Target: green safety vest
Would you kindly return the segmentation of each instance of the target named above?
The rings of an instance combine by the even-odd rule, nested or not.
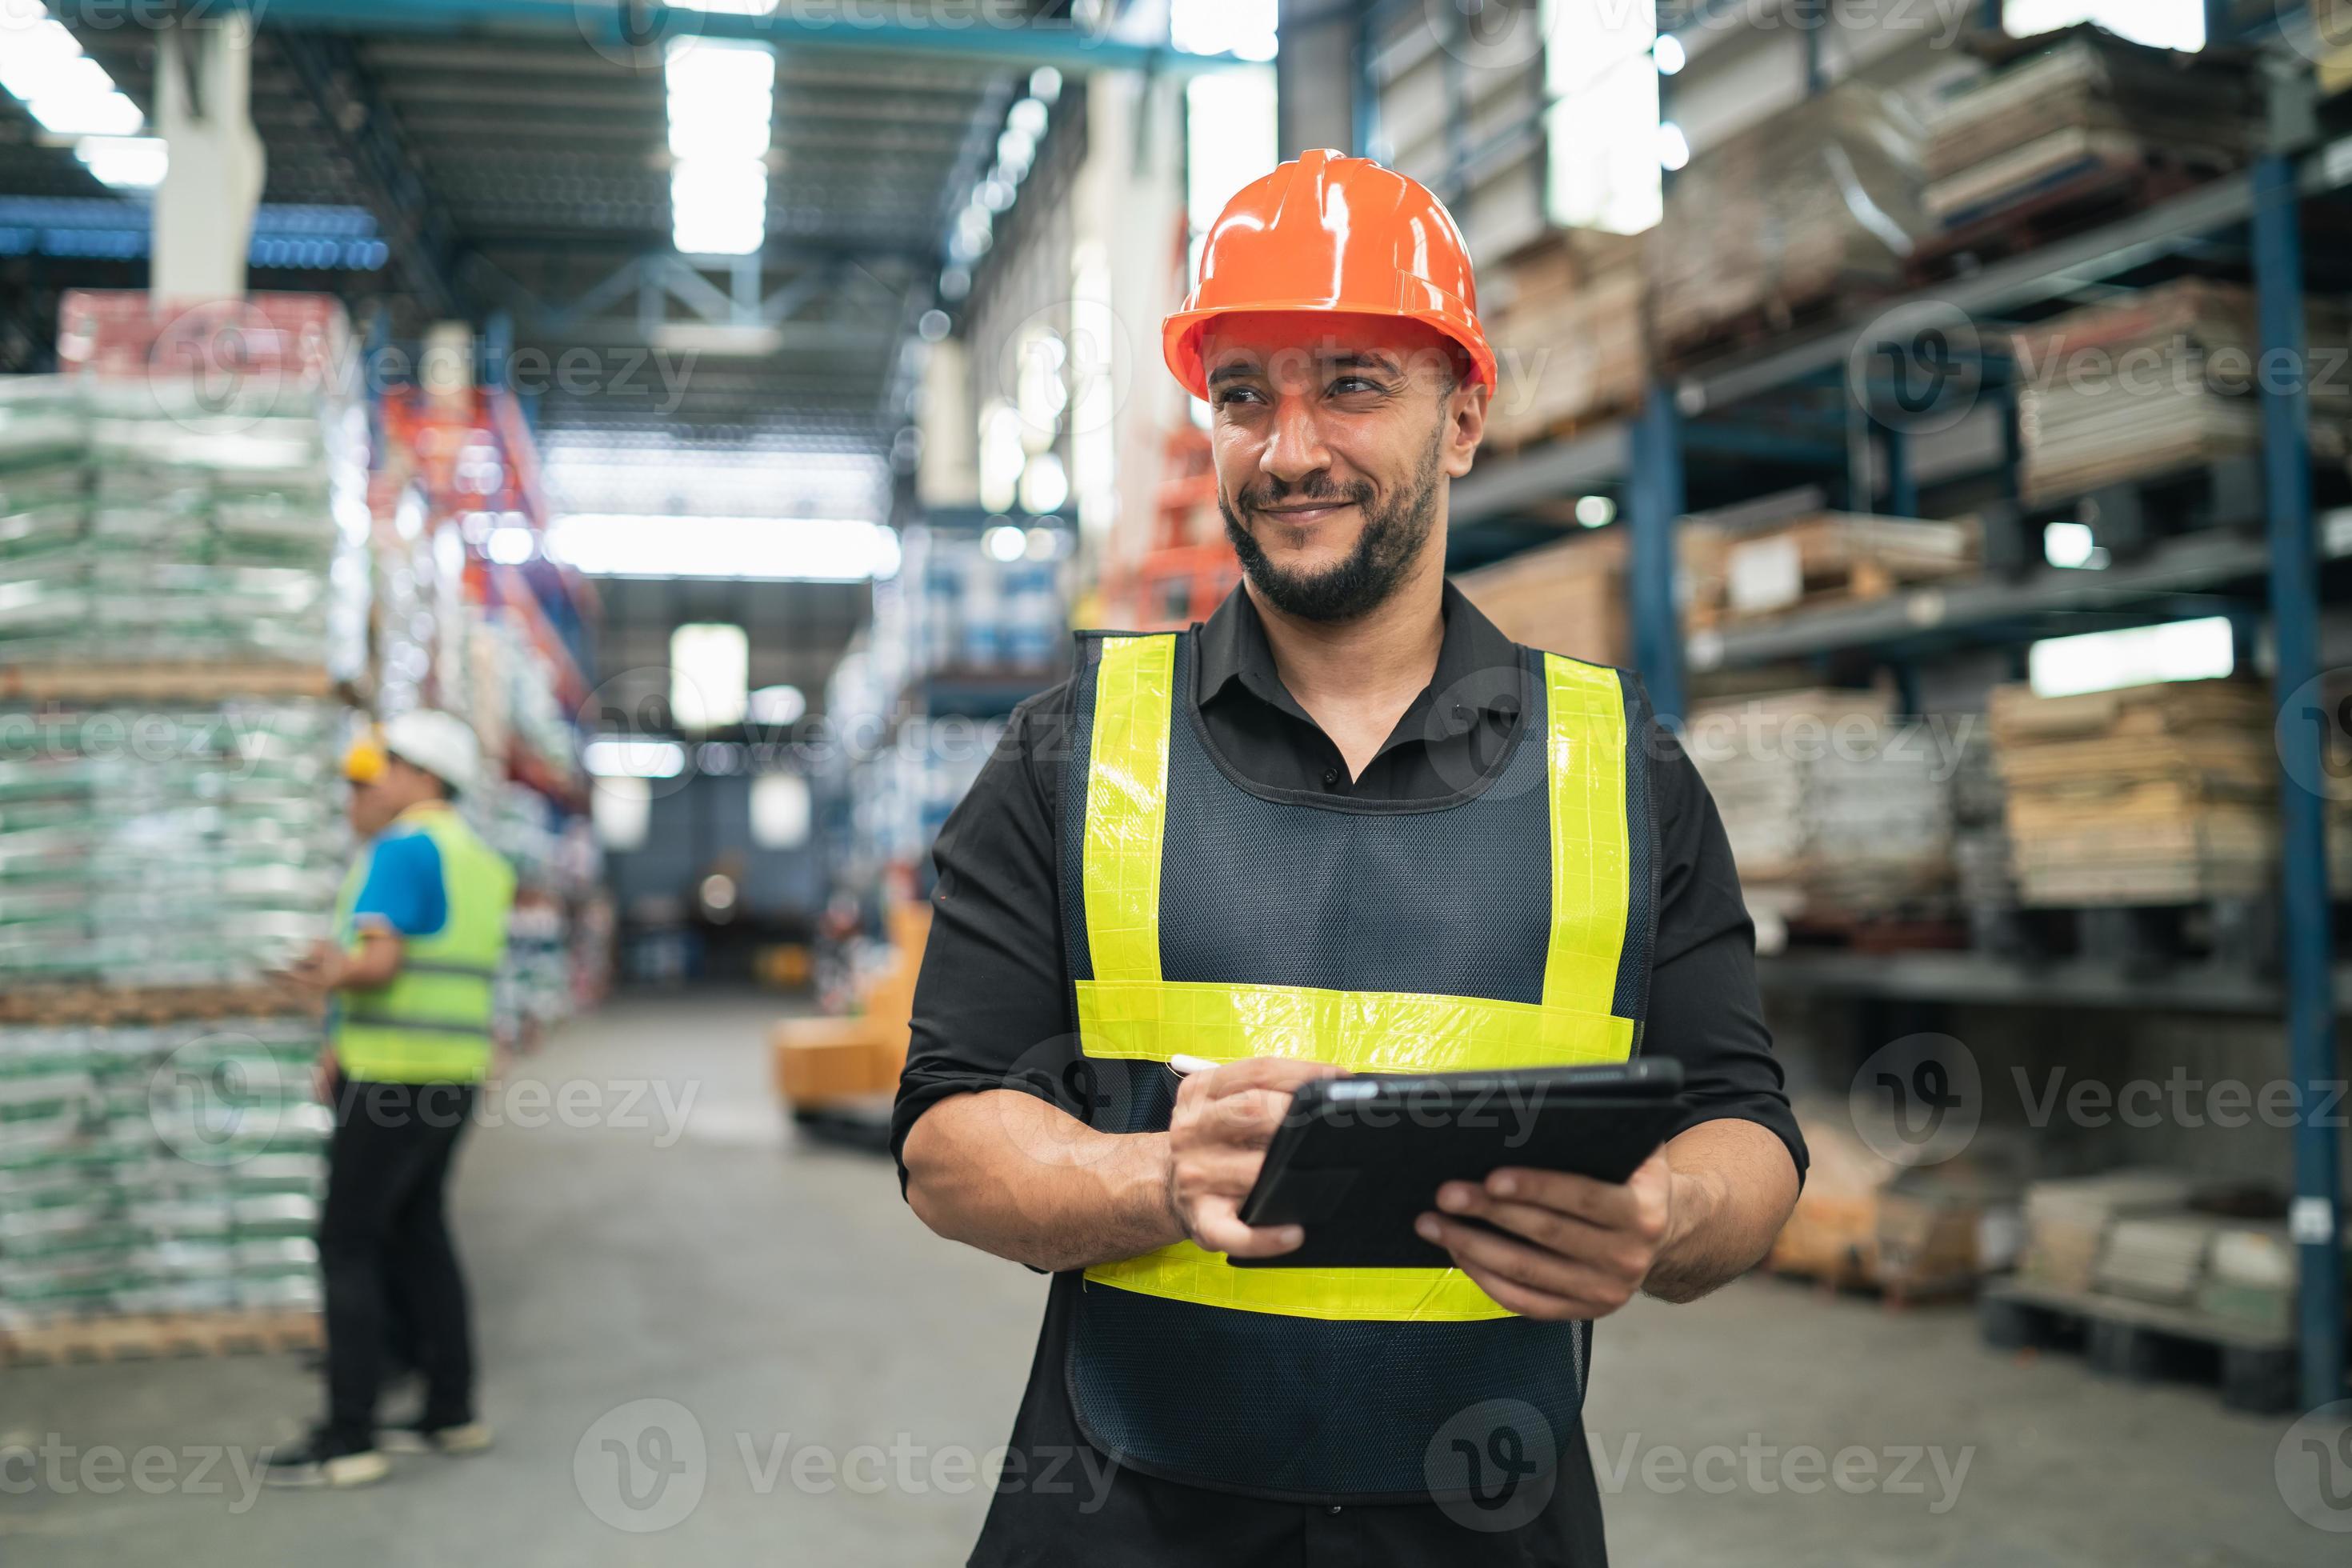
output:
[[[454,809],[426,806],[404,814],[395,826],[426,834],[439,849],[447,916],[438,932],[403,938],[403,963],[391,982],[379,989],[341,991],[332,1036],[341,1071],[355,1080],[409,1083],[478,1081],[487,1076],[491,1059],[494,984],[504,954],[515,877],[508,863],[478,837]],[[353,912],[373,854],[359,857],[346,878],[336,909],[336,938],[350,952],[361,943]]]

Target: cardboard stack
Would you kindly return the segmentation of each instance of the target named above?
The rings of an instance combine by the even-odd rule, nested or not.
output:
[[[2086,25],[2025,43],[1995,46],[2006,58],[1992,73],[1971,82],[1931,111],[1925,205],[1937,223],[1950,229],[1993,217],[2033,201],[2130,180],[2160,163],[2218,173],[2243,163],[2261,116],[2252,84],[2242,64],[2137,45]]]
[[[2191,1191],[2190,1178],[2179,1172],[2158,1169],[2126,1169],[2086,1177],[2038,1181],[2027,1186],[2024,1205],[2026,1237],[2020,1272],[2031,1280],[2064,1289],[2087,1292],[2094,1288],[2111,1229],[2122,1219],[2179,1213],[2184,1209]]]
[[[1668,187],[1663,221],[1652,231],[1647,252],[1656,342],[1669,357],[1696,351],[1744,326],[1778,327],[1806,310],[1852,295],[1869,296],[1898,286],[1927,221],[1919,205],[1926,128],[1903,97],[1864,82],[1848,80],[1696,155]]]
[[[2020,485],[2030,505],[2062,500],[2126,479],[2157,477],[2259,450],[2262,445],[2261,342],[2253,295],[2238,286],[2190,278],[2057,317],[2011,335],[2020,382],[2019,419],[2024,456]],[[2310,377],[2312,447],[2318,457],[2340,461],[2352,448],[2352,386],[2315,356]],[[2315,346],[2352,342],[2352,315],[2339,300],[2312,300],[2306,306],[2308,342]]]
[[[1482,323],[1496,353],[1502,380],[1489,410],[1486,443],[1497,450],[1507,450],[1604,416],[1631,409],[1640,402],[1650,374],[1644,331],[1645,279],[1639,239],[1592,232],[1558,231],[1506,259],[1479,280]]]
[[[1593,662],[1623,666],[1630,662],[1631,640],[1625,583],[1625,537],[1622,529],[1571,538],[1456,576],[1459,589],[1508,637],[1517,642]]]
[[[1721,571],[1707,580],[1695,582],[1691,610],[1695,621],[1764,618],[1827,601],[1881,597],[1903,584],[1969,575],[1980,569],[1981,525],[1974,519],[1937,521],[1839,513],[1823,510],[1748,530],[1727,531],[1721,542]]]
[[[2187,1305],[2194,1300],[2206,1277],[2207,1260],[2221,1225],[2216,1219],[2193,1214],[2120,1217],[2107,1231],[2095,1271],[2095,1287],[2105,1293],[2171,1305]]]
[[[1809,689],[1706,705],[1692,713],[1686,745],[1718,808],[1752,909],[1764,902],[1786,914],[1811,912],[1842,918],[1897,910],[1947,891],[1951,879],[1950,820],[1940,758],[1930,736],[1894,722],[1891,698],[1874,690]]]
[[[2217,680],[2166,683],[2076,696],[2042,698],[2021,685],[1995,689],[1989,711],[2000,774],[2009,790],[2008,824],[2021,903],[2028,907],[2170,905],[2264,895],[2272,887],[2278,863],[2277,761],[2268,694],[2253,681]],[[2329,834],[2337,886],[2352,879],[2352,851],[2340,831]]]

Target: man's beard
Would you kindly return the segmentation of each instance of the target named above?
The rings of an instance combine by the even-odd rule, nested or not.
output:
[[[1443,426],[1433,437],[1409,486],[1377,512],[1370,507],[1370,485],[1336,486],[1319,473],[1299,487],[1277,487],[1244,495],[1251,507],[1301,500],[1354,503],[1365,517],[1355,549],[1339,564],[1317,573],[1286,572],[1273,563],[1261,545],[1242,524],[1234,505],[1220,492],[1218,502],[1227,533],[1247,577],[1270,604],[1286,614],[1317,623],[1342,623],[1360,617],[1381,605],[1394,593],[1427,540],[1435,521]]]

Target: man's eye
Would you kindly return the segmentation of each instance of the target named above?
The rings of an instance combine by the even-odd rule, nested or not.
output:
[[[1348,395],[1367,393],[1376,393],[1383,390],[1378,383],[1367,377],[1351,375],[1337,378],[1330,385],[1330,393],[1334,395]]]
[[[1215,394],[1213,399],[1213,408],[1223,408],[1238,401],[1254,401],[1259,399],[1255,388],[1235,386],[1223,389]]]

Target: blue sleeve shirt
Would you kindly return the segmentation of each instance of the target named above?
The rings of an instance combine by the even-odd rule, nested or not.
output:
[[[352,911],[354,927],[388,929],[404,937],[426,937],[440,931],[447,921],[447,900],[441,857],[435,840],[424,831],[395,831],[380,839],[373,848],[366,876]]]

